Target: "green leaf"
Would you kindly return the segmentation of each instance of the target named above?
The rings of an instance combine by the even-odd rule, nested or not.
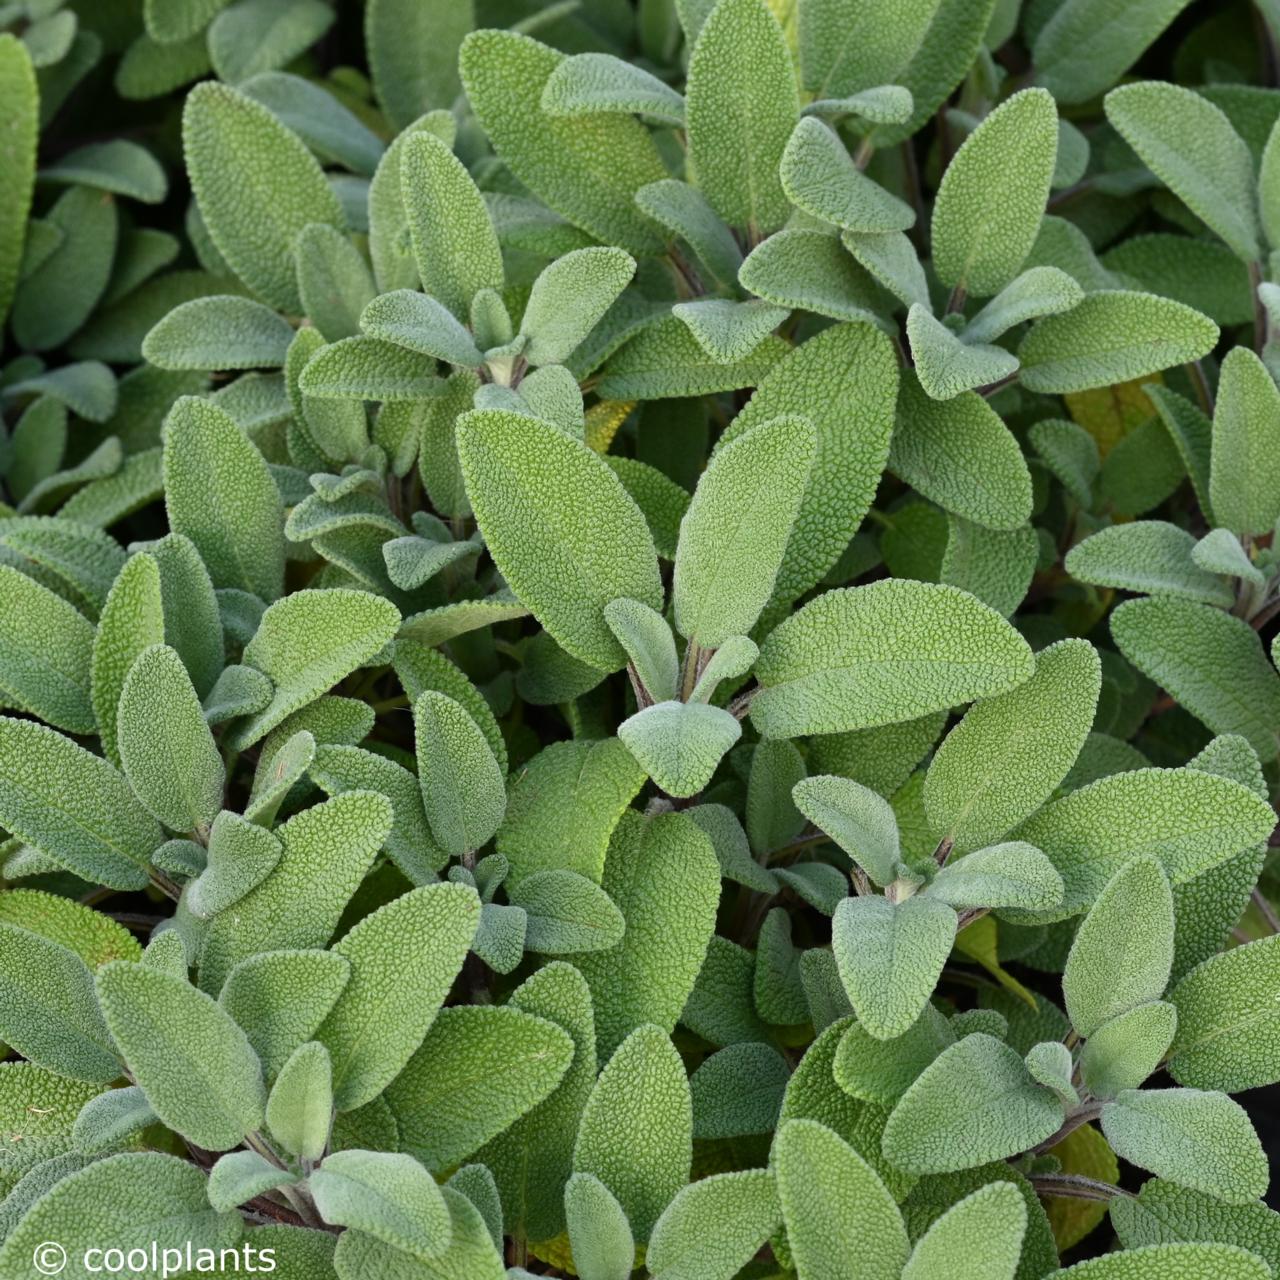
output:
[[[222,81],[237,83],[253,75],[286,66],[320,39],[334,20],[334,13],[320,0],[249,0],[221,12],[210,25],[207,38],[213,67]]]
[[[299,291],[304,309],[311,321],[330,342],[359,333],[361,311],[375,297],[375,284],[365,260],[350,238],[327,224],[308,225],[299,235],[295,247]]]
[[[1247,147],[1221,109],[1190,89],[1164,82],[1144,81],[1119,87],[1107,94],[1104,105],[1109,122],[1135,150],[1147,167],[1246,262],[1260,257],[1253,160]]]
[[[582,954],[576,962],[591,988],[595,1009],[598,1052],[605,1059],[635,1027],[645,1022],[673,1031],[703,963],[714,926],[720,890],[720,870],[710,840],[694,822],[682,814],[665,814],[648,820],[628,812],[610,844],[602,886],[627,921],[623,938],[614,948]]]
[[[1062,897],[1062,881],[1052,864],[1041,851],[1023,842],[1016,841],[986,847],[955,860],[941,870],[927,889],[928,895],[958,909],[980,907],[1043,910],[1058,907]]]
[[[656,1221],[675,1193],[687,1183],[692,1155],[692,1110],[685,1068],[667,1033],[655,1025],[640,1025],[623,1040],[602,1070],[584,1110],[574,1151],[574,1171],[594,1174],[618,1198],[637,1240],[646,1242]]]
[[[1185,1241],[1230,1244],[1249,1250],[1273,1266],[1280,1253],[1280,1221],[1273,1210],[1263,1204],[1229,1205],[1214,1197],[1159,1179],[1148,1179],[1141,1187],[1137,1198],[1115,1198],[1110,1207],[1112,1223],[1125,1248],[1136,1251],[1149,1246],[1173,1243],[1175,1250],[1186,1250]]]
[[[409,135],[401,154],[402,192],[418,270],[424,289],[460,318],[467,319],[472,298],[482,288],[501,290],[504,281],[501,254],[495,232],[484,202],[469,174],[444,141],[431,132],[421,131]]]
[[[842,98],[825,98],[810,103],[803,108],[802,114],[835,117],[854,115],[873,123],[902,124],[912,117],[914,104],[910,90],[898,85],[888,84],[869,88]]]
[[[977,702],[937,749],[927,773],[922,797],[933,830],[968,850],[998,839],[1038,809],[1050,797],[1074,764],[1094,719],[1101,683],[1101,666],[1096,652],[1087,641],[1075,639],[1058,642],[1035,656],[1035,672],[1030,679],[1009,692]]]
[[[572,1170],[572,1152],[582,1108],[594,1083],[597,1069],[590,991],[578,970],[568,963],[553,961],[536,970],[512,995],[506,1008],[534,1015],[557,1026],[572,1038],[571,1059],[558,1085],[541,1102],[529,1109],[492,1143],[482,1149],[478,1156],[494,1173],[500,1189],[507,1230],[513,1233],[523,1229],[531,1240],[549,1239],[565,1229],[563,1188]],[[549,1059],[545,1054],[535,1065],[538,1074],[545,1070]]]
[[[165,1124],[209,1151],[223,1151],[239,1145],[245,1135],[260,1127],[264,1119],[265,1096],[260,1063],[246,1037],[227,1012],[210,997],[180,978],[141,965],[118,960],[102,968],[95,982],[103,1013],[133,1078],[142,1087],[153,1110]]]
[[[401,346],[358,334],[320,348],[304,368],[299,383],[302,394],[320,399],[369,399],[387,401],[429,401],[442,394],[444,383],[435,375],[434,365]]]
[[[609,949],[617,945],[625,930],[624,917],[605,892],[586,877],[567,870],[548,870],[530,875],[508,893],[510,903],[525,910],[527,917],[525,947],[529,950],[552,955]]]
[[[316,949],[265,951],[246,959],[230,971],[218,1001],[245,1031],[269,1078],[279,1075],[295,1052],[310,1041],[350,979],[351,965],[340,953]],[[267,1114],[270,1123],[270,1099]]]
[[[1194,536],[1177,526],[1164,521],[1144,520],[1113,525],[1089,536],[1071,548],[1064,563],[1068,571],[1080,581],[1137,592],[1177,596],[1222,608],[1231,608],[1235,594],[1219,574],[1207,571],[1193,560]]]
[[[423,1039],[461,967],[479,923],[479,903],[474,891],[465,885],[437,884],[415,889],[367,916],[332,948],[351,963],[351,978],[315,1037],[329,1048],[333,1062],[335,1106],[346,1112],[371,1101],[401,1071]]]
[[[463,39],[475,24],[472,0],[371,0],[365,11],[365,42],[374,88],[379,102],[395,129],[407,129],[425,110],[451,107],[459,92],[458,51]]]
[[[1210,494],[1215,523],[1243,536],[1266,533],[1280,517],[1280,391],[1261,359],[1245,347],[1234,347],[1223,360],[1214,412],[1210,474]]]
[[[1269,1182],[1268,1162],[1246,1111],[1224,1094],[1190,1089],[1128,1090],[1104,1106],[1101,1119],[1103,1132],[1119,1156],[1162,1177],[1215,1196],[1229,1203],[1246,1204],[1265,1195]]]
[[[308,1179],[318,1209],[327,1223],[355,1228],[423,1261],[435,1258],[448,1247],[452,1233],[448,1207],[438,1185],[421,1164],[408,1155],[348,1149],[332,1153]]]
[[[760,1168],[712,1175],[680,1189],[654,1226],[646,1254],[646,1267],[663,1280],[730,1280],[751,1260],[781,1222],[781,1209],[772,1172]]]
[[[282,367],[294,331],[274,310],[251,299],[234,295],[197,298],[173,308],[144,338],[142,354],[147,361],[160,368],[174,370],[241,369]]]
[[[242,1150],[229,1153],[218,1159],[209,1171],[208,1192],[210,1204],[220,1212],[228,1211],[268,1191],[295,1183],[299,1180],[298,1176],[270,1161],[264,1156],[252,1150]]]
[[[791,1254],[804,1280],[835,1280],[847,1271],[847,1261],[856,1258],[860,1275],[869,1280],[898,1280],[909,1253],[908,1235],[894,1199],[874,1170],[835,1131],[813,1119],[791,1119],[780,1125],[773,1152],[777,1188]]]
[[[1032,501],[1031,478],[1019,444],[993,409],[976,392],[966,391],[942,402],[925,393],[918,377],[907,376],[899,384],[896,419],[889,459],[890,469],[920,493],[948,511],[991,529],[1011,530],[1026,524],[1030,517]]]
[[[1140,670],[1167,689],[1189,711],[1217,733],[1241,733],[1264,761],[1275,758],[1280,741],[1276,735],[1280,719],[1280,678],[1266,656],[1256,631],[1242,620],[1212,607],[1164,596],[1123,602],[1111,615],[1111,630],[1121,652]]]
[[[355,1280],[360,1276],[377,1275],[392,1280],[419,1280],[423,1277],[442,1280],[503,1280],[505,1274],[501,1258],[495,1247],[484,1217],[466,1196],[447,1184],[441,1190],[451,1217],[450,1242],[445,1252],[425,1263],[361,1230],[349,1230],[342,1233],[335,1254],[337,1273],[344,1280]]]
[[[133,795],[123,777],[112,765],[52,730],[31,721],[0,717],[0,826],[90,882],[122,890],[138,890],[147,886],[149,854],[164,840],[160,827]]]
[[[299,313],[301,306],[294,267],[293,248],[297,234],[310,223],[324,223],[343,231],[346,219],[318,164],[301,141],[267,109],[224,83],[199,84],[187,97],[183,118],[184,152],[191,184],[208,232],[222,257],[245,283],[268,304],[287,313]]]
[[[722,299],[702,299],[676,304],[672,309],[674,315],[686,325],[703,351],[717,363],[732,363],[746,358],[772,330],[789,317],[789,310],[756,300],[741,302]]]
[[[965,590],[1006,617],[1011,616],[1025,597],[1037,567],[1041,546],[1036,530],[1028,525],[1012,530],[993,530],[951,514],[948,518],[948,539],[941,566],[941,581]]]
[[[556,67],[543,88],[541,103],[543,110],[553,117],[582,117],[604,112],[641,115],[669,124],[682,125],[684,121],[684,104],[681,95],[643,68],[608,54],[589,52],[570,57]]]
[[[682,522],[675,563],[672,593],[677,630],[701,648],[716,649],[729,637],[749,632],[771,594],[805,490],[816,448],[816,433],[807,419],[790,417],[760,424],[715,452]]]
[[[743,264],[742,251],[732,233],[698,188],[674,179],[666,178],[642,187],[635,193],[635,202],[643,212],[673,235],[682,238],[690,247],[706,271],[722,284],[731,287],[739,278],[739,269]]]
[[[1139,769],[1109,776],[1053,801],[1012,833],[1046,852],[1064,879],[1064,906],[1053,914],[1059,917],[1075,915],[1087,907],[1126,863],[1149,853],[1157,857],[1174,886],[1263,839],[1273,822],[1255,794],[1234,781],[1196,770]]]
[[[762,735],[788,737],[811,733],[834,733],[916,718],[957,703],[1002,692],[1029,678],[1033,664],[1029,647],[997,613],[955,588],[913,581],[893,580],[821,594],[774,630],[762,646],[756,672],[761,688],[752,701],[751,719]]]
[[[838,238],[820,231],[789,227],[763,240],[742,263],[736,278],[747,291],[778,306],[806,310],[835,319],[878,323],[876,286],[863,269],[844,249]]]
[[[1218,342],[1218,327],[1204,315],[1182,304],[1156,295],[1115,290],[1090,293],[1069,312],[1039,320],[1022,340],[1017,353],[1022,367],[1019,381],[1030,391],[1054,393],[1081,391],[1136,379],[1181,363],[1193,361],[1208,353]]]
[[[888,192],[859,169],[833,129],[814,117],[805,117],[795,126],[781,159],[780,176],[787,198],[805,213],[848,232],[878,234],[904,231],[915,223],[915,212],[911,207]]]
[[[10,923],[0,923],[0,958],[5,976],[0,986],[0,1033],[8,1044],[32,1063],[73,1079],[103,1085],[121,1075],[119,1059],[94,995],[92,972],[80,956],[58,942]]]
[[[1016,357],[999,347],[980,342],[961,341],[946,325],[939,321],[922,304],[913,304],[908,314],[907,329],[916,375],[921,387],[931,399],[948,401],[966,391],[999,382],[1016,372],[1018,365]]]
[[[832,926],[832,944],[842,982],[862,1026],[876,1039],[889,1040],[904,1033],[915,1023],[935,987],[956,935],[956,913],[949,905],[926,897],[913,896],[899,902],[877,896],[844,898],[837,909]]]
[[[779,178],[779,164],[798,114],[799,105],[790,53],[781,26],[763,0],[723,0],[711,12],[692,47],[686,89],[686,114],[690,167],[703,194],[729,225],[750,230],[754,238],[779,228],[790,212]]]
[[[926,1004],[917,1020],[901,1035],[890,1040],[878,1040],[859,1024],[853,1022],[840,1037],[832,1065],[835,1080],[844,1091],[853,1097],[885,1107],[892,1107],[915,1079],[943,1050],[955,1042],[956,1036],[951,1023],[931,1004]]]
[[[1186,6],[1189,0],[1150,0],[1118,10],[1105,0],[1065,0],[1040,27],[1031,46],[1037,77],[1061,103],[1077,104],[1089,100],[1113,84]]]
[[[818,583],[848,545],[871,505],[887,458],[897,389],[897,361],[890,339],[870,324],[833,325],[788,353],[759,380],[754,396],[721,436],[716,450],[727,448],[738,436],[776,418],[793,415],[806,418],[816,429],[817,443],[806,489],[782,560],[774,590],[775,601],[789,603]]]
[[[1070,1050],[1060,1041],[1047,1041],[1036,1044],[1026,1054],[1024,1060],[1030,1073],[1037,1083],[1052,1090],[1066,1107],[1077,1107],[1080,1101],[1078,1093],[1072,1084],[1074,1061]]]
[[[138,942],[124,927],[108,916],[71,899],[35,889],[11,889],[0,893],[0,920],[53,940],[79,955],[94,970],[111,959],[139,960],[142,953]]]
[[[463,1160],[549,1096],[564,1077],[574,1054],[572,1038],[557,1023],[513,1007],[459,1006],[442,1010],[408,1064],[390,1085],[385,1096],[398,1125],[401,1145],[433,1171],[442,1171]]]
[[[1072,276],[1054,266],[1034,266],[1022,272],[1008,284],[963,327],[962,336],[966,343],[988,343],[1020,323],[1044,316],[1069,311],[1083,299],[1083,291]]]
[[[1160,999],[1164,992],[1173,961],[1173,901],[1169,883],[1158,861],[1145,855],[1128,862],[1104,888],[1079,927],[1064,969],[1063,988],[1067,1011],[1077,1032],[1086,1039],[1105,1022],[1141,1004]]]
[[[325,1046],[312,1040],[299,1046],[284,1064],[268,1098],[265,1115],[268,1127],[286,1151],[306,1161],[319,1162],[328,1143],[333,1110],[331,1059]]]
[[[1016,277],[1037,238],[1054,170],[1057,148],[1057,115],[1052,95],[1037,87],[1013,95],[988,115],[960,146],[944,174],[935,203],[931,231],[935,268],[941,281],[964,296],[988,297],[1000,291]]]
[[[599,883],[604,872],[610,837],[644,781],[645,773],[621,741],[611,738],[598,742],[583,740],[552,743],[532,758],[511,783],[506,816],[497,836],[496,847],[510,861],[510,884],[515,887],[524,877],[545,869],[573,870]]]
[[[1170,999],[1177,1010],[1177,1031],[1170,1056],[1169,1071],[1180,1084],[1238,1092],[1280,1080],[1280,1044],[1275,1033],[1280,1024],[1274,993],[1274,974],[1280,959],[1280,943],[1272,936],[1210,957],[1185,976],[1173,990]]]
[[[1094,1097],[1107,1100],[1128,1089],[1136,1089],[1157,1070],[1169,1049],[1178,1019],[1176,1007],[1163,1001],[1153,1001],[1133,1008],[1098,1026],[1081,1051],[1079,1063],[1082,1083]]]
[[[183,396],[170,412],[165,436],[164,467],[166,506],[172,531],[190,537],[207,565],[215,586],[241,588],[269,601],[276,598],[282,590],[284,566],[283,509],[279,492],[260,453],[230,416],[206,400]]]
[[[937,1219],[917,1242],[902,1273],[902,1280],[937,1280],[959,1265],[965,1266],[974,1280],[1013,1280],[1018,1271],[1027,1221],[1027,1209],[1020,1190],[1010,1182],[996,1181],[978,1189],[953,1206]]]
[[[1254,565],[1238,538],[1225,528],[1217,528],[1212,530],[1196,542],[1191,551],[1192,561],[1207,572],[1240,578],[1259,588],[1265,587],[1266,576]]]
[[[225,653],[218,597],[208,571],[194,543],[181,533],[171,533],[146,546],[146,551],[154,558],[159,569],[164,628],[164,638],[181,656],[198,694],[206,695],[225,666]]]
[[[339,588],[297,591],[270,606],[243,654],[244,664],[258,669],[272,681],[275,693],[267,707],[234,729],[232,745],[241,750],[255,743],[294,712],[312,702],[339,681],[380,652],[394,636],[400,621],[398,610],[388,601],[362,591]]]
[[[639,121],[624,115],[606,114],[569,118],[552,116],[540,107],[546,82],[565,56],[546,45],[512,31],[484,30],[472,33],[463,43],[459,63],[466,95],[492,145],[521,183],[553,210],[606,245],[617,245],[633,253],[654,254],[660,242],[649,222],[630,200],[639,187],[669,177],[647,130]]]
[[[0,689],[6,701],[72,733],[89,734],[96,728],[91,692],[91,670],[96,631],[75,606],[11,565],[0,563]]]
[[[883,887],[896,879],[900,850],[897,821],[888,802],[874,792],[851,779],[829,775],[806,778],[795,785],[792,794],[796,805],[807,818],[836,842],[870,877],[876,885]]]
[[[17,283],[22,259],[33,186],[38,135],[38,88],[28,52],[23,44],[11,33],[0,36],[0,102],[4,103],[3,112],[10,125],[0,162],[9,178],[0,208],[0,324],[7,315]]]
[[[200,951],[200,984],[205,990],[218,991],[235,965],[264,950],[325,947],[350,899],[370,868],[391,826],[391,807],[385,797],[368,791],[347,792],[299,813],[275,830],[285,849],[273,873],[236,904],[236,911],[210,921]]]
[[[217,746],[205,722],[200,702],[177,652],[165,645],[154,645],[142,651],[129,669],[119,699],[118,736],[121,765],[135,794],[164,825],[175,831],[207,831],[222,806],[225,771]]]
[[[469,496],[490,552],[514,592],[561,645],[577,658],[608,671],[622,665],[626,658],[602,613],[609,601],[625,596],[660,609],[662,601],[656,553],[642,515],[611,471],[593,451],[554,426],[501,411],[480,411],[464,415],[458,426],[458,448]]]
[[[651,701],[658,702],[676,698],[679,677],[679,661],[672,633],[664,618],[650,607],[634,600],[619,598],[604,607],[605,620],[627,653],[630,665]]]
[[[435,842],[453,858],[478,849],[490,840],[502,822],[506,806],[503,772],[478,724],[463,706],[441,692],[426,691],[414,702],[413,711],[418,767],[424,807]]]
[[[528,339],[523,354],[531,366],[564,363],[595,326],[630,281],[635,271],[635,260],[626,252],[618,248],[590,247],[572,251],[549,265],[535,279],[523,315],[520,332]]]
[[[630,717],[619,726],[618,735],[648,774],[665,794],[679,798],[694,796],[707,785],[723,757],[741,737],[741,725],[735,717],[721,708],[704,703],[669,700],[650,705]]]
[[[884,1133],[884,1154],[898,1167],[917,1174],[940,1173],[973,1167],[1027,1150],[1054,1134],[1063,1120],[1063,1107],[1053,1093],[1035,1082],[1016,1051],[990,1035],[975,1032],[946,1049],[916,1079],[890,1114]]]
[[[280,861],[282,850],[279,840],[268,830],[237,814],[223,809],[214,820],[208,838],[207,862],[200,874],[187,885],[183,899],[186,909],[197,918],[208,918],[233,905],[264,880]]]
[[[105,1154],[149,1125],[156,1123],[156,1117],[140,1088],[132,1086],[125,1088],[108,1090],[88,1102],[78,1114],[72,1133],[73,1145],[78,1152],[89,1154]]]
[[[155,1249],[160,1257],[183,1257],[189,1248],[195,1257],[210,1251],[217,1257],[224,1248],[236,1253],[245,1229],[239,1214],[215,1211],[208,1200],[205,1174],[189,1161],[157,1152],[126,1152],[97,1161],[70,1174],[39,1199],[19,1221],[0,1249],[0,1273],[30,1274],[34,1254],[56,1240],[68,1256],[80,1260],[105,1246],[126,1253],[135,1250],[148,1258]]]
[[[468,332],[442,303],[431,297],[406,288],[378,295],[366,306],[360,316],[360,328],[371,337],[461,366],[476,368],[483,364],[483,357]]]
[[[580,1275],[588,1280],[628,1280],[634,1268],[636,1249],[627,1215],[609,1188],[592,1173],[577,1172],[571,1176],[565,1186],[564,1203],[568,1239],[575,1267]]]
[[[693,1107],[695,1139],[728,1139],[757,1134],[771,1134],[775,1126],[790,1073],[786,1061],[769,1045],[752,1041],[739,1041],[731,1044],[705,1058],[690,1080]]]

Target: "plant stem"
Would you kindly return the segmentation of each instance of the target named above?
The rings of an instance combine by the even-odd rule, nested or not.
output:
[[[1118,1195],[1136,1199],[1133,1193],[1114,1185],[1080,1175],[1068,1174],[1044,1174],[1031,1177],[1030,1181],[1038,1194],[1106,1202]]]

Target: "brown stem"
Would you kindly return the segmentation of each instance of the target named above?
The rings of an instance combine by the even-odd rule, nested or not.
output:
[[[1080,1127],[1097,1118],[1101,1113],[1102,1107],[1100,1103],[1090,1103],[1079,1108],[1067,1117],[1062,1126],[1052,1135],[1031,1149],[1033,1154],[1040,1154],[1052,1148]]]
[[[1118,1195],[1134,1199],[1136,1195],[1120,1187],[1080,1175],[1070,1174],[1043,1174],[1031,1176],[1030,1180],[1037,1194],[1108,1202]]]

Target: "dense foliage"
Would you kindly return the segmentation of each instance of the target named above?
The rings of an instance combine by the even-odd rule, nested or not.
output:
[[[106,1249],[169,1276],[256,1252],[289,1280],[487,1280],[545,1274],[596,1280],[1263,1280],[1280,1274],[1280,1216],[1265,1205],[1269,1160],[1236,1093],[1280,1081],[1280,940],[1269,851],[1280,748],[1280,545],[1280,7],[1165,0],[213,0],[11,0],[0,23],[0,747],[0,1277],[97,1274]]]

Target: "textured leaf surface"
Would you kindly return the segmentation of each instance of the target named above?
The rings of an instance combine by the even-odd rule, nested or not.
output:
[[[11,177],[0,211],[0,320],[7,314],[18,279],[34,177],[37,136],[38,90],[29,56],[23,43],[7,32],[0,40],[0,94],[5,104],[5,114],[10,123],[3,154],[4,169]]]
[[[625,595],[657,609],[662,605],[656,555],[644,519],[615,476],[592,450],[551,425],[492,409],[468,414],[458,428],[459,451],[469,495],[490,552],[514,591],[558,642],[575,656],[605,670],[616,669],[626,658],[603,616],[603,608],[612,600]]]
[[[1234,594],[1219,574],[1207,572],[1191,556],[1196,540],[1184,530],[1164,521],[1143,520],[1109,526],[1081,541],[1069,551],[1065,564],[1071,574],[1082,581],[1137,592],[1174,595],[1226,609],[1234,602]]]
[[[752,1169],[706,1177],[680,1190],[655,1225],[646,1254],[646,1264],[652,1274],[668,1280],[729,1280],[750,1260],[781,1221],[781,1210],[772,1174],[765,1170]]]
[[[1240,535],[1259,535],[1272,527],[1280,513],[1280,390],[1260,358],[1246,348],[1236,347],[1222,361],[1218,394],[1214,409],[1209,491],[1216,523]]]
[[[902,580],[822,594],[780,625],[763,644],[755,671],[762,687],[752,703],[752,721],[763,733],[775,737],[838,732],[911,719],[956,703],[1005,691],[1030,677],[1033,665],[1029,648],[995,612],[955,588]]]
[[[902,1274],[903,1280],[936,1280],[963,1257],[975,1280],[1013,1280],[1019,1265],[1027,1220],[1026,1205],[1017,1187],[1007,1182],[993,1182],[970,1194],[937,1219],[916,1244]]]

